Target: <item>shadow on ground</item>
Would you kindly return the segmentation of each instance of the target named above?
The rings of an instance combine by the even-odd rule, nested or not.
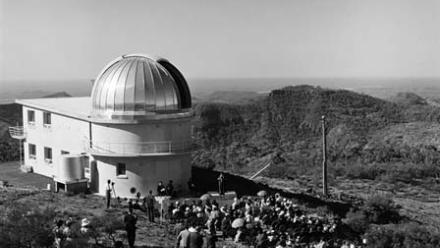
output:
[[[302,193],[295,193],[289,192],[279,189],[273,188],[265,184],[255,182],[246,178],[239,176],[223,172],[225,178],[225,182],[224,186],[226,191],[235,191],[238,196],[251,195],[256,195],[259,190],[264,190],[271,194],[279,193],[284,197],[296,199],[300,203],[311,208],[322,207],[326,206],[329,210],[338,215],[343,216],[347,213],[352,206],[352,204],[319,198],[318,197]],[[220,172],[197,167],[192,167],[192,173],[194,181],[197,187],[201,192],[214,191],[218,191],[218,184],[217,179]]]

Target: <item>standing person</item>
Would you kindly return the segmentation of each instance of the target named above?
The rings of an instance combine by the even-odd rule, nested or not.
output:
[[[187,225],[185,225],[184,229],[181,231],[177,237],[177,243],[176,248],[187,248],[187,243],[188,237],[190,233],[188,229]]]
[[[124,216],[125,229],[127,233],[127,237],[129,245],[130,248],[133,248],[134,246],[135,241],[136,227],[137,217],[133,214],[133,210],[131,208],[128,213]]]
[[[219,195],[223,196],[224,194],[224,177],[223,173],[220,173],[219,177],[217,178],[218,182],[218,189]]]
[[[195,194],[196,187],[191,177],[188,182],[188,187],[190,191],[190,194],[193,195]]]
[[[111,180],[107,180],[107,184],[105,186],[105,193],[106,197],[107,209],[110,208],[111,197],[112,189]]]
[[[201,228],[199,227],[197,227],[197,229],[193,227],[191,227],[188,229],[189,233],[187,241],[187,248],[202,248],[203,242],[203,238],[201,234],[200,233]]]
[[[166,195],[171,196],[175,195],[174,194],[174,190],[173,181],[171,180],[169,180],[169,182],[166,187]]]
[[[157,188],[157,194],[160,196],[164,196],[166,194],[166,190],[165,186],[164,186],[162,181],[159,181]]]
[[[150,222],[154,222],[154,201],[155,201],[154,197],[152,193],[152,190],[150,190],[148,195],[145,197],[145,201],[146,207],[148,218]]]
[[[128,206],[129,212],[133,212],[133,204],[132,199],[128,199]]]
[[[203,248],[215,248],[216,246],[217,237],[216,236],[216,232],[211,230],[207,232],[204,238]]]

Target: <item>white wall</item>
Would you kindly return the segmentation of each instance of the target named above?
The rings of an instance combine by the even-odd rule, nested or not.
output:
[[[149,142],[173,142],[178,143],[191,140],[191,123],[189,118],[184,118],[177,121],[162,120],[148,123],[136,124],[95,124],[97,123],[92,124],[92,136],[93,144],[101,148],[122,153],[131,152],[135,153],[140,152],[142,148],[136,146],[136,143]]]
[[[89,137],[89,126],[88,122],[51,113],[51,120],[52,124],[48,127],[43,127],[43,111],[23,106],[23,124],[27,134],[26,140],[24,143],[24,163],[33,167],[34,172],[51,177],[56,173],[56,167],[59,162],[61,154],[61,150],[67,151],[72,154],[77,154],[85,152],[84,142]],[[48,147],[52,148],[52,163],[47,163],[44,159],[44,147]],[[35,110],[35,125],[29,125],[27,118],[27,110]],[[30,159],[28,145],[30,143],[36,145],[36,159]]]
[[[100,194],[104,194],[104,185],[108,179],[115,181],[116,193],[122,197],[135,197],[130,192],[130,187],[134,187],[145,196],[150,189],[156,194],[157,183],[161,180],[166,184],[169,180],[173,180],[176,190],[183,191],[187,190],[187,183],[191,175],[191,153],[180,154],[125,157],[116,157],[94,156],[90,161],[94,159],[97,163],[97,175],[91,179],[96,180],[92,185],[97,185]],[[56,168],[61,156],[61,149],[74,154],[85,153],[89,134],[89,122],[51,113],[52,123],[50,127],[43,127],[43,111],[23,106],[23,125],[28,134],[24,146],[24,163],[33,167],[35,173],[51,177],[56,173]],[[93,142],[135,143],[140,142],[165,141],[187,141],[191,139],[191,123],[189,118],[175,120],[162,120],[151,123],[137,124],[92,124],[92,138]],[[127,178],[116,177],[116,166],[117,162],[126,163]],[[52,164],[44,161],[44,146],[52,148]],[[28,143],[36,144],[36,159],[29,159]],[[27,119],[27,110],[35,110],[35,125],[29,125]]]
[[[99,175],[99,194],[105,195],[105,185],[108,179],[115,183],[115,191],[118,196],[123,197],[135,197],[136,193],[132,194],[129,190],[133,187],[144,196],[151,190],[156,194],[157,183],[162,180],[166,186],[169,180],[173,180],[176,191],[187,191],[187,183],[191,176],[191,163],[189,154],[181,154],[183,155],[149,157],[125,158],[95,157],[97,164],[97,171]],[[116,174],[116,163],[126,163],[126,177],[118,177]]]
[[[156,121],[153,123],[131,124],[99,124],[93,123],[92,128],[92,132],[93,140],[97,142],[103,141],[108,142],[133,142],[156,141],[179,140],[186,140],[190,139],[190,126],[191,124],[189,119],[183,119],[179,122],[174,121],[172,122],[167,122],[166,120]],[[113,135],[111,137],[107,136],[109,132]]]

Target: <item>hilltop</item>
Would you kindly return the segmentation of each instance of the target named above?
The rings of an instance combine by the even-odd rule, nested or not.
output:
[[[271,166],[254,180],[293,192],[302,192],[314,194],[320,191],[321,181],[322,147],[321,134],[321,116],[325,115],[327,119],[328,167],[330,192],[335,195],[367,199],[372,195],[382,194],[398,203],[402,208],[400,212],[434,230],[439,230],[440,219],[438,215],[440,192],[440,134],[440,109],[427,98],[427,105],[416,95],[400,94],[405,98],[416,99],[416,101],[389,101],[346,90],[338,90],[302,85],[273,90],[269,95],[246,104],[206,103],[197,103],[196,114],[198,125],[195,133],[197,150],[193,152],[193,165],[227,171],[246,177],[250,176],[271,161]]]
[[[412,92],[401,92],[399,93],[393,97],[390,98],[390,101],[401,104],[406,105],[428,105],[427,100],[420,96]]]
[[[258,101],[259,99],[264,98],[267,94],[255,92],[253,91],[215,91],[215,92],[208,94],[203,96],[203,95],[199,96],[196,100],[196,102],[209,102],[233,104],[248,104],[254,101]]]
[[[417,95],[399,95],[420,100],[402,103],[388,101],[346,90],[338,90],[302,85],[273,90],[269,95],[247,104],[199,103],[195,109],[199,123],[196,142],[199,146],[193,157],[194,165],[208,166],[245,173],[252,173],[271,157],[277,157],[276,165],[265,175],[279,177],[293,177],[299,174],[314,174],[319,169],[321,158],[321,116],[325,115],[327,120],[328,145],[329,161],[338,168],[331,172],[342,176],[350,170],[347,166],[381,164],[379,163],[412,165],[421,170],[428,168],[438,172],[434,165],[440,158],[436,151],[440,144],[437,133],[439,129],[440,109],[422,102]],[[384,166],[385,171],[393,166]]]

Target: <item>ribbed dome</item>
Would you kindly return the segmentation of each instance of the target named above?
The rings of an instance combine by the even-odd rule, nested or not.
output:
[[[127,55],[119,58],[110,63],[99,75],[94,84],[92,91],[93,116],[98,117],[121,119],[135,119],[147,115],[163,113],[177,112],[191,107],[191,98],[187,84],[183,76],[171,63],[164,59],[155,59],[142,55]]]

